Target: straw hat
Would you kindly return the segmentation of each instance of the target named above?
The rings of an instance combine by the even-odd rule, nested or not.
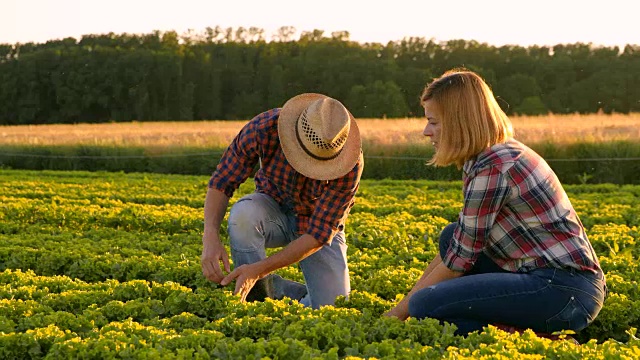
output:
[[[280,112],[278,122],[278,133],[282,149],[287,160],[296,171],[309,178],[320,180],[330,180],[343,176],[353,169],[360,156],[361,150],[361,140],[358,127],[352,115],[339,101],[321,94],[311,93],[305,93],[292,98],[285,103]]]

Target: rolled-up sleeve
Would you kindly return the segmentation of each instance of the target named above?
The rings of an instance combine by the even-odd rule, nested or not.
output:
[[[349,212],[355,202],[355,198],[359,185],[364,165],[363,157],[361,152],[359,160],[352,170],[343,177],[329,181],[325,191],[318,200],[314,211],[309,220],[309,225],[307,229],[307,234],[311,235],[318,241],[324,244],[330,245],[334,235],[339,231],[344,229],[345,222]]]
[[[260,114],[251,120],[244,126],[225,151],[209,181],[209,187],[221,191],[228,197],[232,197],[235,191],[251,174],[258,161],[260,155],[259,150],[260,137],[264,132],[259,129],[264,120],[278,116],[277,108]]]
[[[501,171],[500,167],[492,166],[479,170],[475,175],[471,175],[465,180],[464,203],[463,208],[459,216],[458,223],[450,245],[443,262],[451,270],[463,272],[469,271],[474,264],[478,256],[483,250],[488,237],[499,213],[509,196],[510,188],[507,177]]]

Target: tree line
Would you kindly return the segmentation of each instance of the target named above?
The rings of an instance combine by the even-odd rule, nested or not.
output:
[[[627,113],[640,111],[640,45],[627,45],[622,49],[615,47],[598,47],[582,43],[524,47],[515,45],[495,46],[471,40],[453,40],[444,42],[418,37],[411,37],[385,44],[353,42],[346,31],[325,34],[322,30],[304,31],[294,40],[295,28],[283,27],[267,42],[262,28],[225,28],[215,27],[198,33],[191,31],[180,35],[174,31],[156,31],[146,34],[104,34],[54,40],[44,43],[0,44],[0,124],[91,123],[114,121],[247,119],[264,110],[282,105],[289,98],[301,92],[320,92],[341,100],[356,117],[384,118],[421,116],[422,112],[418,99],[423,88],[431,79],[454,67],[465,67],[482,75],[492,87],[507,114],[537,115],[550,113]]]

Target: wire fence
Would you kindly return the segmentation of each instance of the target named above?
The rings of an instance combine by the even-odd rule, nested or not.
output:
[[[138,155],[61,155],[39,154],[15,153],[0,153],[0,156],[10,156],[34,158],[68,159],[134,159],[157,158],[167,158],[186,157],[209,156],[222,156],[221,152],[217,153],[197,153],[175,154],[160,154]]]
[[[134,159],[157,158],[199,157],[221,156],[223,152],[184,153],[186,154],[159,154],[137,155],[63,155],[37,154],[4,152],[0,152],[0,156],[9,156],[33,158],[64,159]],[[617,158],[607,157],[605,158],[544,158],[548,162],[572,162],[617,161],[640,161],[640,157],[635,157]],[[424,157],[404,156],[392,156],[370,155],[364,155],[365,159],[399,160],[424,161],[429,159]]]

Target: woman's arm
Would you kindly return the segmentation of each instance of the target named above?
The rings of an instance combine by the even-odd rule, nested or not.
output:
[[[420,290],[447,280],[453,279],[462,276],[464,273],[451,270],[444,265],[439,253],[428,266],[423,274],[410,291],[396,306],[383,315],[388,316],[395,316],[404,321],[409,315],[408,304],[411,297],[414,293]]]

